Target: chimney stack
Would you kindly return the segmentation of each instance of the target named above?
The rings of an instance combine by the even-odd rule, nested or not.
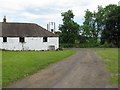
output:
[[[5,24],[6,22],[6,16],[4,16],[3,21]]]

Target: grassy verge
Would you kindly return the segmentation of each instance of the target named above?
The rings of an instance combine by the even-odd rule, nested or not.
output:
[[[3,86],[5,86],[15,81],[17,81],[17,80],[32,74],[48,66],[49,64],[57,62],[75,53],[75,51],[69,50],[66,50],[62,51],[4,51],[2,52],[2,56],[3,64],[2,62],[3,70],[3,77],[2,75],[3,81]]]
[[[0,49],[0,90],[1,90],[2,86],[2,51]]]
[[[120,81],[118,81],[118,49],[116,48],[106,48],[104,49],[95,49],[95,50],[99,56],[100,55],[105,61],[105,65],[106,63],[107,67],[111,74],[110,81],[112,84],[118,84],[119,83],[120,85]],[[120,77],[119,76],[119,78],[120,78]]]

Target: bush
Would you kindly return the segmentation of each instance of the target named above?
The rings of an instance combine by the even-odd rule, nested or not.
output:
[[[56,51],[60,51],[59,50],[63,51],[63,48],[59,47],[61,48],[56,49]]]
[[[82,43],[72,44],[68,43],[70,44],[60,44],[60,47],[65,48],[89,48],[100,47],[100,45],[101,44],[97,43],[85,42],[87,43]]]
[[[113,44],[114,43],[109,43],[105,42],[105,43],[99,46],[102,48],[113,48],[118,47]]]
[[[67,43],[69,44],[60,44],[60,47],[63,48],[68,48],[75,47],[75,44]]]

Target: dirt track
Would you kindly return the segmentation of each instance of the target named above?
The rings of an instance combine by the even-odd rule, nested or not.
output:
[[[112,86],[108,84],[108,80],[109,74],[106,69],[105,65],[103,64],[103,60],[100,59],[92,50],[88,49],[78,49],[76,54],[69,57],[64,60],[59,62],[55,64],[50,65],[49,67],[35,74],[17,82],[7,87],[12,88],[108,88],[112,87]]]

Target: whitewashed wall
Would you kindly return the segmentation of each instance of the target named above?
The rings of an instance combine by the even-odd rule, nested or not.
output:
[[[23,43],[19,42],[19,37],[7,37],[7,42],[3,42],[3,38],[1,36],[0,38],[0,42],[1,46],[0,44],[0,49],[13,50],[48,50],[50,45],[54,45],[56,50],[58,47],[59,49],[59,38],[57,37],[48,37],[48,41],[47,42],[43,42],[43,37],[25,37],[25,43]]]

